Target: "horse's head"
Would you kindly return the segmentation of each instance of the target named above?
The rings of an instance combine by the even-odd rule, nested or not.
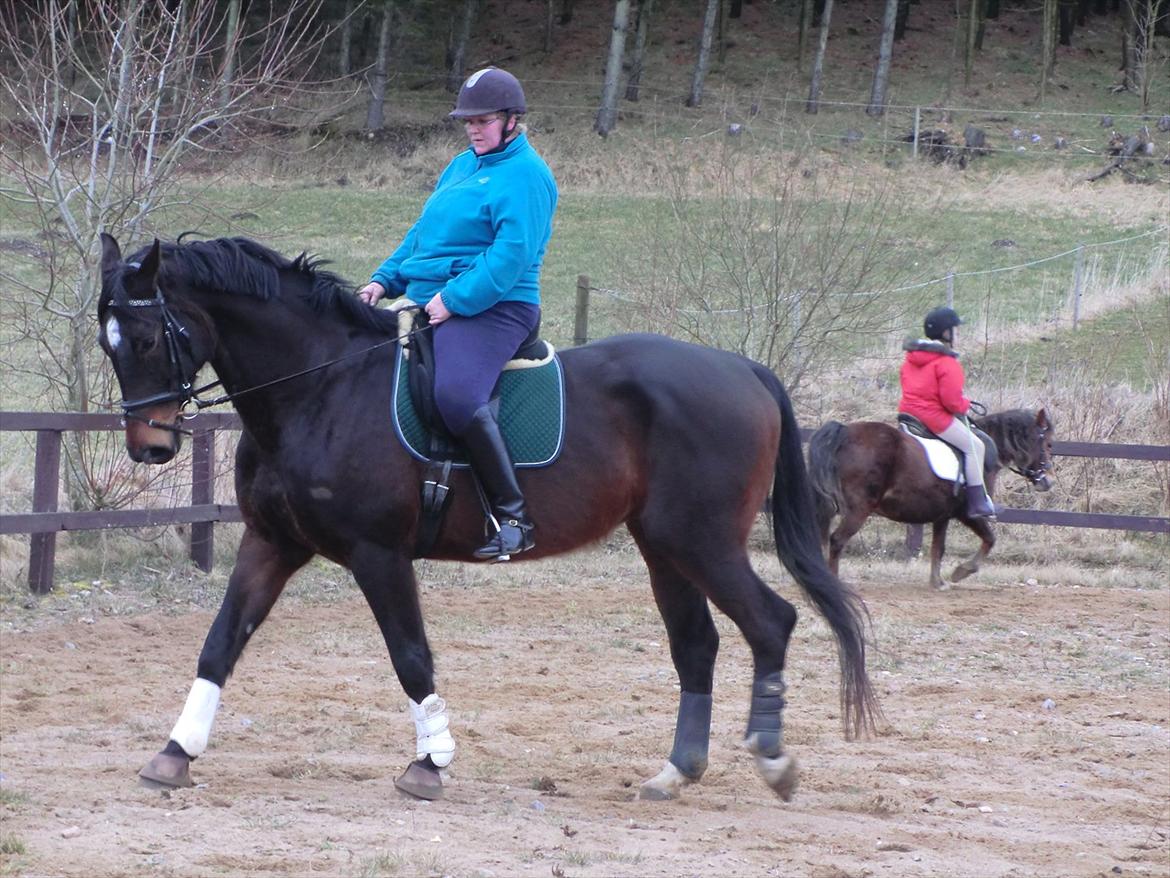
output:
[[[1034,421],[1022,424],[1019,429],[1021,434],[1013,445],[1014,468],[1027,479],[1034,489],[1039,492],[1047,492],[1051,486],[1048,474],[1053,467],[1052,450],[1054,428],[1045,408],[1040,408],[1036,413]]]
[[[175,289],[165,290],[161,281],[162,251],[158,241],[141,253],[137,261],[125,261],[115,238],[102,234],[102,289],[98,304],[101,348],[111,360],[122,392],[128,454],[136,462],[159,464],[172,460],[181,445],[181,410],[192,398],[193,382],[200,367],[209,359],[215,342],[208,323],[183,304]]]

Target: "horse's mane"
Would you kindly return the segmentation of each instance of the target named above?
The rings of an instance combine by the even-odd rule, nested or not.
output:
[[[1025,409],[1011,409],[974,419],[975,424],[994,439],[1001,459],[1017,461],[1028,459],[1032,451],[1032,432],[1036,424],[1037,412]]]
[[[180,243],[163,243],[162,275],[180,275],[192,285],[222,293],[249,296],[265,301],[279,298],[281,293],[280,272],[285,271],[302,274],[308,283],[307,302],[316,313],[336,312],[346,321],[372,330],[397,334],[397,316],[387,311],[371,308],[354,295],[352,285],[336,274],[321,267],[330,261],[303,252],[292,260],[249,238],[231,237]],[[149,250],[149,245],[134,254],[128,261],[141,261]]]

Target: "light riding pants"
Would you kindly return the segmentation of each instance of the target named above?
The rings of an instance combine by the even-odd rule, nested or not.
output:
[[[964,453],[964,473],[968,486],[981,486],[984,482],[984,467],[985,447],[983,443],[962,420],[953,418],[950,424],[942,431],[936,434],[949,444]]]

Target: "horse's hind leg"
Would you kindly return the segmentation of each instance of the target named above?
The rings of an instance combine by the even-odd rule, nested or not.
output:
[[[680,682],[680,699],[673,746],[669,759],[660,773],[640,786],[640,799],[663,800],[677,798],[684,786],[698,781],[706,770],[710,735],[713,674],[719,643],[719,637],[704,596],[664,558],[649,548],[637,525],[630,527],[648,565],[655,600],[666,626],[672,657]]]
[[[399,682],[410,700],[410,708],[416,729],[416,758],[394,783],[399,790],[423,799],[439,799],[442,795],[442,781],[438,771],[452,762],[455,750],[445,703],[435,692],[432,656],[426,636],[411,557],[405,552],[362,542],[351,554],[349,565],[372,611],[386,644]]]
[[[860,529],[868,518],[870,513],[867,509],[850,508],[845,510],[837,527],[829,537],[829,550],[827,559],[830,569],[834,575],[838,575],[839,561],[845,546]]]
[[[145,784],[169,787],[191,786],[189,763],[204,752],[219,702],[221,690],[251,636],[264,620],[291,576],[313,556],[310,551],[288,545],[278,546],[265,540],[248,527],[244,533],[222,605],[206,637],[197,665],[197,674],[179,719],[171,733],[169,743],[138,773]]]
[[[961,518],[961,521],[980,538],[981,543],[972,556],[958,565],[952,573],[952,579],[957,582],[977,572],[980,568],[982,563],[988,556],[995,543],[995,534],[991,522],[986,518],[972,519]]]
[[[932,587],[938,590],[946,590],[950,588],[950,584],[943,580],[941,573],[941,563],[945,550],[949,519],[945,518],[932,524],[932,534],[930,558],[930,567],[929,582]]]

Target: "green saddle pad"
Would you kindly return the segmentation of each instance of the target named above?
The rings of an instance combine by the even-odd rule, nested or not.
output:
[[[564,380],[559,356],[555,355],[549,362],[536,367],[504,370],[500,380],[500,401],[498,417],[501,431],[517,467],[540,467],[553,463],[560,454],[564,436]],[[393,420],[396,435],[405,448],[418,460],[429,461],[431,433],[418,414],[410,392],[407,364],[403,349],[399,348],[395,363],[393,404]],[[454,466],[469,466],[464,450],[458,446],[452,454]]]

